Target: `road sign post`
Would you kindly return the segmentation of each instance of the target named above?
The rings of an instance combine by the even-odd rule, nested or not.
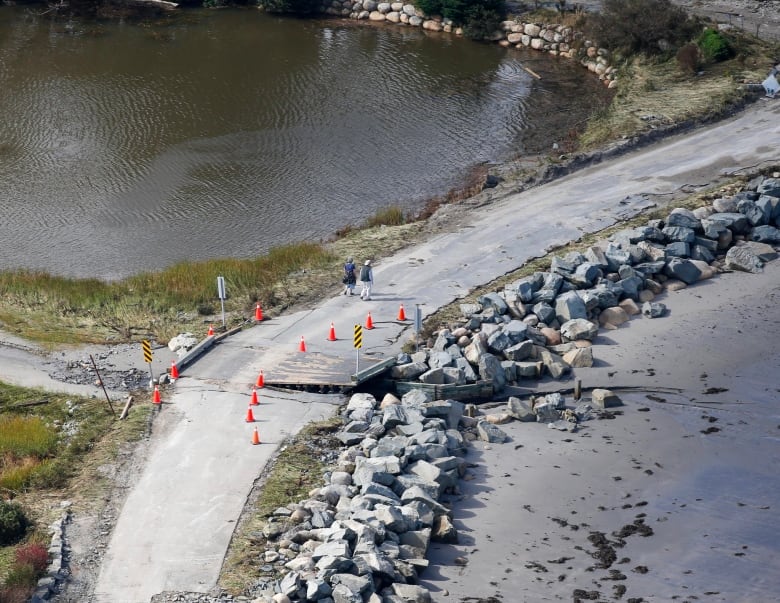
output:
[[[226,325],[225,312],[224,300],[226,299],[226,294],[225,281],[223,276],[218,276],[217,279],[218,296],[221,302],[222,319],[223,329]]]
[[[359,374],[359,350],[362,346],[362,326],[359,324],[354,324],[354,332],[353,345],[356,350],[356,365],[355,374]]]
[[[151,384],[150,386],[154,384],[154,378],[152,366],[152,362],[153,356],[149,340],[142,340],[142,350],[144,362],[148,363],[150,376]]]

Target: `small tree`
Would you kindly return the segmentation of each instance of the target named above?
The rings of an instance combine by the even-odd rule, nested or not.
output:
[[[678,64],[683,71],[690,73],[694,73],[698,71],[700,64],[700,55],[698,45],[690,43],[681,47],[678,51],[676,56]]]
[[[715,62],[720,62],[731,58],[734,54],[734,50],[726,37],[721,32],[711,29],[706,29],[699,37],[697,41],[699,47],[703,55],[708,61]]]
[[[22,508],[18,504],[7,501],[0,501],[0,546],[4,546],[18,542],[25,534],[30,524]]]

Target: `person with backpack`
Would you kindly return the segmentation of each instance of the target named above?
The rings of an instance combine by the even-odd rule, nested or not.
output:
[[[360,297],[364,300],[370,300],[371,291],[373,284],[373,273],[371,265],[371,259],[365,261],[364,265],[361,268],[360,275],[360,279],[362,287]]]
[[[346,262],[344,265],[344,275],[342,281],[345,286],[343,293],[345,295],[353,295],[356,282],[356,276],[355,272],[356,268],[352,257],[348,257]]]

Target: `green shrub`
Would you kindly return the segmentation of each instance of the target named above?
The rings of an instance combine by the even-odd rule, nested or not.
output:
[[[497,2],[492,2],[489,0],[481,4],[472,5],[467,11],[464,26],[464,35],[472,39],[477,40],[488,39],[495,31],[499,29],[501,23],[504,19],[506,11],[503,1]]]
[[[439,15],[451,20],[457,26],[463,26],[465,35],[473,39],[483,39],[488,37],[496,31],[507,12],[504,0],[417,0],[415,6],[421,10],[428,16]]]
[[[22,508],[18,504],[7,501],[0,501],[0,546],[6,546],[18,542],[25,534],[30,524]]]
[[[297,15],[308,15],[320,13],[321,0],[259,0],[258,4],[268,12],[279,13],[289,13]]]
[[[427,16],[439,15],[443,15],[443,0],[418,0],[413,4]]]
[[[680,47],[691,40],[699,30],[698,22],[681,8],[676,6],[669,0],[604,0],[601,13],[596,14],[589,20],[588,33],[601,43],[613,50],[628,53],[660,54]]]
[[[731,58],[734,54],[733,48],[727,38],[721,32],[711,29],[707,29],[698,38],[697,43],[703,55],[708,61],[715,62],[720,62]]]

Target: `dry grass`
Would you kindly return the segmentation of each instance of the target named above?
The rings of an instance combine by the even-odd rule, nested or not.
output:
[[[743,37],[741,47],[743,52],[731,60],[707,66],[698,74],[691,74],[680,67],[675,58],[664,61],[652,60],[642,56],[635,57],[620,69],[618,91],[610,106],[599,114],[592,116],[580,140],[580,150],[592,150],[614,141],[639,135],[654,129],[693,120],[704,120],[722,115],[731,106],[746,98],[750,93],[745,83],[762,81],[772,64],[773,50],[770,45]]]

